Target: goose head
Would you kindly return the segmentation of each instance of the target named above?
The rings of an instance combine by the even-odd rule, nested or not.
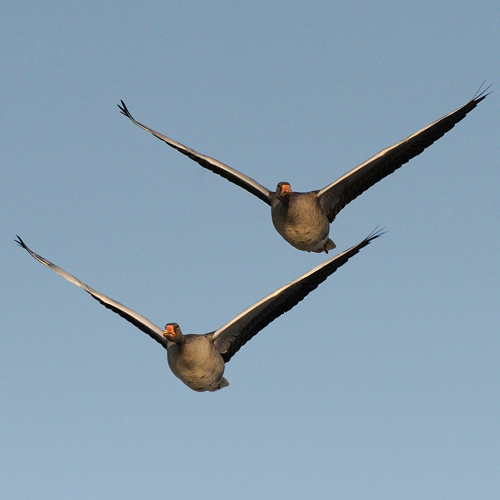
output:
[[[277,185],[276,190],[276,194],[278,198],[283,199],[288,199],[292,192],[291,185],[287,182],[279,182]]]
[[[169,341],[173,342],[177,344],[184,342],[184,336],[178,324],[176,323],[168,323],[165,327],[163,334],[164,338]]]

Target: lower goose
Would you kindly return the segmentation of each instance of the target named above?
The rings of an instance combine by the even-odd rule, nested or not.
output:
[[[103,305],[121,316],[161,344],[167,351],[168,363],[174,375],[194,391],[216,391],[229,385],[228,381],[223,376],[226,362],[248,341],[275,319],[292,308],[352,257],[373,240],[384,233],[375,231],[361,242],[342,253],[326,261],[300,277],[270,294],[235,317],[216,331],[204,334],[192,334],[184,335],[177,323],[169,323],[162,329],[143,316],[92,288],[65,271],[29,249],[18,235],[16,242],[37,260],[70,282],[82,288]]]

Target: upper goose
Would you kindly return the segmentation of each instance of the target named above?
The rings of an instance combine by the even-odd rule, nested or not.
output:
[[[367,237],[363,241],[344,252],[328,260],[295,280],[272,293],[242,312],[216,331],[199,335],[194,334],[184,335],[177,323],[169,323],[162,329],[143,316],[90,287],[70,274],[29,249],[19,236],[16,242],[37,260],[51,269],[70,282],[82,288],[103,305],[126,319],[166,348],[168,363],[173,373],[190,388],[196,391],[215,391],[228,385],[228,381],[223,377],[225,364],[244,344],[276,318],[292,308],[329,276],[374,239],[383,233],[377,232]]]
[[[271,206],[272,221],[279,234],[289,243],[300,250],[320,252],[336,248],[329,236],[329,226],[341,209],[366,190],[416,156],[451,129],[482,101],[488,95],[487,90],[480,91],[466,104],[455,111],[443,117],[396,144],[381,151],[363,163],[348,172],[332,183],[320,190],[303,193],[299,192],[292,192],[289,182],[279,182],[276,191],[272,192],[251,178],[215,159],[197,152],[145,126],[134,119],[123,101],[118,106],[123,114],[139,126],[206,168],[247,190]]]

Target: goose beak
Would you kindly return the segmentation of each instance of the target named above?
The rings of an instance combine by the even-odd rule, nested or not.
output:
[[[281,187],[281,194],[290,194],[292,191],[290,184],[284,183]]]
[[[174,327],[171,325],[166,325],[163,335],[168,338],[174,337],[175,335]]]

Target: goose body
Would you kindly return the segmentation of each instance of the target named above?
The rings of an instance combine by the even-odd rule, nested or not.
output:
[[[272,200],[272,222],[277,231],[286,241],[299,250],[319,252],[330,250],[337,247],[329,237],[329,222],[319,202],[318,198],[314,192],[304,193],[291,192],[280,196],[274,196]],[[276,192],[282,192],[282,185],[287,183],[279,183]]]
[[[162,345],[167,351],[168,364],[173,374],[194,391],[215,391],[227,386],[229,382],[223,377],[225,365],[243,345],[275,319],[292,308],[352,257],[382,233],[377,232],[370,235],[361,242],[342,253],[328,260],[249,307],[216,331],[203,334],[192,334],[184,335],[177,323],[168,323],[163,329],[131,309],[90,287],[72,275],[31,250],[19,236],[16,242],[34,258],[73,284],[82,288],[96,300],[134,325]]]
[[[215,347],[214,343],[213,334],[197,335],[185,335],[183,341],[178,343],[171,343],[167,349],[167,356],[168,364],[173,374],[181,380],[190,388],[196,391],[215,391],[229,385],[228,381],[223,377],[225,366],[224,360]],[[173,323],[172,328],[178,328],[178,325]]]
[[[329,227],[340,210],[362,193],[419,154],[450,130],[481,102],[488,94],[489,87],[483,91],[479,90],[473,98],[463,106],[439,119],[399,142],[381,151],[322,189],[304,193],[292,191],[289,182],[280,182],[274,192],[242,173],[215,159],[200,153],[146,126],[134,119],[123,101],[118,106],[123,114],[139,127],[145,130],[207,169],[243,188],[271,206],[272,221],[277,231],[286,241],[299,250],[328,253],[335,245],[329,237]]]

